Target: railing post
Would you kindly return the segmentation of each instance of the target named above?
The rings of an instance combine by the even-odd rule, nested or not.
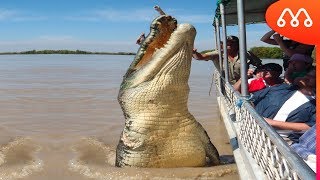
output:
[[[217,19],[218,18],[214,18],[215,20],[214,23],[216,24],[213,24],[214,28],[214,38],[215,36],[214,40],[215,38],[215,42],[216,46],[215,49],[218,50],[218,40],[217,31],[219,31],[218,27],[217,26],[217,22],[215,22]]]
[[[222,55],[221,46],[220,42],[221,42],[220,32],[219,19],[217,18],[215,18],[215,31],[216,35],[215,33],[216,41],[216,50],[218,51],[219,55],[219,69],[220,75],[223,75],[223,64]],[[224,83],[222,76],[220,76],[219,81],[220,92],[223,94],[225,94],[225,89],[223,85]]]
[[[220,69],[219,70],[221,75],[223,72],[223,64],[222,57],[221,46],[220,42],[221,42],[220,32],[219,19],[217,18],[215,18],[215,29],[216,35],[215,33],[216,39],[216,50],[218,51],[219,55],[219,65]]]
[[[244,5],[245,5],[243,0],[237,0],[237,14],[238,18],[239,36],[239,53],[241,65],[241,93],[242,97],[247,98],[249,97],[248,89],[248,85],[247,70],[248,72],[247,65],[247,56],[246,37],[246,30],[244,12]]]
[[[227,34],[226,29],[225,16],[224,7],[223,3],[220,3],[220,10],[221,18],[222,32],[223,48],[223,62],[225,78],[226,83],[229,83],[229,70],[228,63],[227,46]]]

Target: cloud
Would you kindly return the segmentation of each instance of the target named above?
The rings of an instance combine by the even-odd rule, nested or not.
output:
[[[44,21],[48,19],[47,17],[41,16],[43,17],[37,16],[23,16],[25,17],[19,16],[21,17],[16,17],[12,18],[13,21],[17,21],[21,22],[28,21]]]
[[[26,21],[38,21],[47,20],[48,18],[44,16],[34,15],[31,14],[33,13],[22,12],[17,10],[7,9],[0,9],[0,21],[20,21],[18,22]]]
[[[14,18],[16,16],[17,12],[13,10],[1,9],[0,10],[0,20],[6,20]]]
[[[177,18],[181,22],[185,22],[194,24],[197,23],[204,23],[208,24],[212,23],[212,16],[208,15],[204,15],[198,14],[200,15],[194,14],[192,15],[178,15]]]
[[[155,10],[148,8],[149,9],[144,9],[124,10],[118,10],[111,8],[107,8],[109,9],[92,10],[94,11],[87,12],[83,12],[82,15],[72,16],[68,16],[63,19],[74,21],[102,21],[121,22],[141,22],[150,21],[155,17],[157,16],[157,12]]]
[[[43,35],[39,37],[39,40],[50,41],[67,41],[75,39],[72,37],[73,36],[67,35],[58,36],[56,35],[57,36],[48,35]]]
[[[95,14],[99,17],[106,20],[111,21],[150,21],[150,16],[153,17],[154,17],[158,14],[152,9],[139,9],[131,11],[128,14],[128,11],[122,10],[106,9],[108,10],[101,10],[95,11]]]
[[[159,15],[153,8],[127,9],[120,9],[109,8],[105,9],[101,9],[83,12],[81,12],[76,15],[63,16],[63,20],[74,21],[80,21],[95,22],[99,21],[122,22],[149,22]],[[0,21],[41,21],[48,20],[48,16],[39,15],[35,15],[34,12],[29,12],[21,11],[10,9],[0,9]],[[211,23],[212,19],[210,15],[201,14],[197,14],[193,13],[191,16],[189,12],[187,13],[182,10],[169,8],[165,12],[179,19],[179,22],[196,23]]]
[[[107,9],[94,10],[90,12],[85,12],[81,15],[75,16],[68,16],[63,19],[74,21],[100,21],[121,22],[149,22],[159,15],[157,11],[156,11],[152,8],[145,8],[128,10],[128,9],[125,10],[109,8]],[[209,15],[197,14],[190,15],[190,13],[181,13],[181,10],[173,9],[168,9],[164,12],[171,15],[172,15],[178,19],[179,19],[179,22],[198,23],[211,23],[212,19],[213,18]]]

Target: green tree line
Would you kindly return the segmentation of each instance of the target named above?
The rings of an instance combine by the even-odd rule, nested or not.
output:
[[[31,51],[15,52],[1,52],[0,55],[9,54],[92,54],[111,55],[134,55],[137,53],[129,52],[94,52],[78,50],[29,50]],[[283,51],[278,47],[264,47],[260,46],[258,47],[254,47],[250,48],[251,53],[252,52],[260,58],[267,59],[281,59]],[[316,50],[314,50],[312,56],[315,60],[315,54]],[[213,50],[206,50],[201,52],[201,53],[205,53]]]
[[[135,55],[135,53],[129,52],[94,52],[78,50],[29,50],[31,51],[14,52],[4,52],[0,53],[1,54],[94,54],[111,55]]]
[[[283,51],[278,47],[253,47],[249,50],[252,52],[257,56],[260,58],[277,59],[281,59],[283,54]]]

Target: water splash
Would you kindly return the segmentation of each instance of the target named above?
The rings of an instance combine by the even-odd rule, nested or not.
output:
[[[43,161],[35,156],[32,154],[34,154],[41,150],[41,147],[37,145],[29,138],[23,137],[25,138],[17,138],[10,142],[4,145],[0,145],[0,175],[1,179],[12,180],[10,179],[22,178],[30,175],[34,172],[40,172],[43,168]]]
[[[114,169],[120,169],[115,167],[114,168],[115,162],[115,147],[113,148],[104,144],[96,139],[92,138],[83,138],[71,148],[77,154],[76,157],[69,161],[69,168],[70,170],[78,172],[83,175],[90,178],[95,178],[99,179],[101,178],[124,177],[128,174],[114,171]]]
[[[208,167],[198,168],[194,168],[190,167],[186,168],[141,168],[127,167],[123,168],[115,167],[115,151],[116,147],[108,145],[97,139],[93,138],[83,138],[78,142],[71,147],[76,156],[68,162],[69,170],[78,173],[88,178],[99,179],[128,179],[132,180],[139,179],[154,179],[158,180],[163,179],[209,179],[232,179],[237,172],[237,168],[235,164],[229,164],[225,165]]]

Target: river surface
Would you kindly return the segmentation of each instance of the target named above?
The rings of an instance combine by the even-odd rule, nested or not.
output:
[[[83,55],[0,55],[0,179],[12,179],[21,178],[25,180],[51,180],[62,179],[71,180],[100,179],[231,179],[238,179],[237,169],[235,164],[222,165],[213,167],[185,168],[120,168],[114,167],[115,151],[121,132],[124,126],[124,118],[117,99],[120,84],[123,76],[133,59],[133,56]],[[198,61],[193,60],[189,83],[190,87],[189,110],[203,126],[221,155],[232,155],[228,137],[218,111],[214,86],[209,96],[212,78],[212,62]]]

